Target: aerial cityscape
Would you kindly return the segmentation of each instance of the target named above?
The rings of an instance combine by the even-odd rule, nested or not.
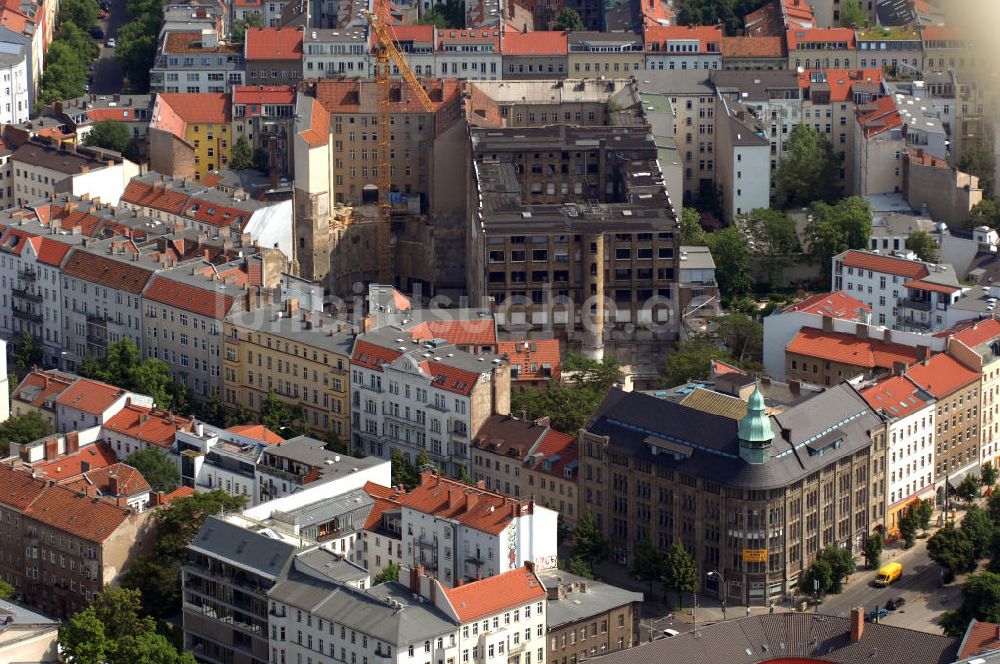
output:
[[[3,0],[0,12],[0,664],[797,664],[1000,664],[1000,112],[1000,5],[982,0]]]

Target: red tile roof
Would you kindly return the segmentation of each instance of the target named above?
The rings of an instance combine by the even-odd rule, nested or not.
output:
[[[926,280],[913,280],[904,283],[903,286],[905,287],[934,292],[946,294],[950,294],[960,290],[960,286],[953,286],[925,281]]]
[[[424,342],[436,338],[445,339],[450,343],[461,346],[495,346],[497,342],[496,326],[492,318],[484,319],[449,321],[425,321],[410,328],[407,332],[415,342]]]
[[[905,374],[909,379],[937,398],[944,398],[956,390],[979,381],[980,373],[969,369],[946,353],[940,353],[931,357],[927,362],[911,366]]]
[[[418,512],[456,520],[471,528],[496,535],[503,531],[514,518],[531,513],[533,504],[475,487],[471,487],[459,481],[441,476],[429,471],[421,473],[420,484],[407,494],[399,498],[401,505]]]
[[[744,371],[736,367],[716,359],[712,359],[710,366],[711,376],[713,377],[730,374],[746,375]]]
[[[453,588],[444,588],[445,593],[461,622],[466,623],[496,614],[505,610],[536,601],[543,601],[547,596],[544,586],[534,573],[525,568],[520,568]]]
[[[993,623],[972,619],[960,644],[961,649],[957,656],[960,661],[990,651],[1000,649],[1000,625]]]
[[[105,467],[85,472],[77,479],[62,484],[68,488],[90,495],[95,495],[98,491],[105,496],[117,496],[130,497],[149,492],[151,487],[138,469],[120,462]],[[118,478],[118,488],[117,492],[111,490],[111,477]]]
[[[63,275],[74,277],[102,285],[111,289],[123,291],[137,295],[141,294],[153,272],[145,268],[123,261],[111,259],[99,254],[77,248],[71,252],[67,261],[62,270]]]
[[[372,80],[353,79],[349,80],[321,79],[316,82],[315,97],[329,113],[374,113],[375,88],[376,82]],[[436,111],[442,104],[458,98],[464,83],[459,79],[425,79],[421,80]],[[405,87],[405,83],[394,79],[391,83],[391,110],[395,113],[427,113],[421,103]],[[361,94],[363,87],[370,88],[364,92],[371,94]],[[362,105],[362,96],[366,101]]]
[[[799,88],[810,90],[819,83],[829,88],[831,102],[844,102],[853,98],[852,88],[856,84],[880,84],[883,80],[883,69],[813,69],[804,70],[798,74]],[[822,77],[813,76],[820,73]]]
[[[552,379],[558,381],[561,374],[560,343],[558,339],[538,339],[534,340],[502,341],[498,343],[498,354],[508,357],[512,369],[518,367],[516,381],[531,381]],[[544,376],[544,368],[547,364],[549,368],[549,376]]]
[[[134,122],[148,123],[148,119],[140,119],[136,115],[133,108],[116,107],[112,108],[88,109],[87,115],[91,122],[111,121]]]
[[[645,51],[649,53],[668,55],[675,55],[664,48],[665,42],[697,40],[699,44],[699,53],[703,54],[710,53],[721,54],[721,46],[724,34],[721,24],[717,26],[647,26],[644,31]],[[710,48],[709,44],[714,44],[714,48]]]
[[[296,94],[294,86],[238,86],[233,88],[233,104],[245,105],[294,105]],[[253,117],[261,112],[251,113],[250,109],[247,109],[247,115]]]
[[[118,462],[117,455],[108,443],[99,442],[85,447],[75,453],[47,461],[37,463],[32,466],[32,472],[39,477],[58,482],[79,476],[86,470],[91,470],[106,467]]]
[[[964,41],[964,36],[962,32],[953,26],[942,26],[925,26],[921,28],[922,36],[925,43],[925,48],[927,42],[956,42]]]
[[[849,49],[856,49],[856,40],[854,30],[849,28],[814,28],[805,30],[795,29],[786,31],[786,43],[789,51],[795,50],[800,43],[834,42],[839,43],[847,43]]]
[[[563,478],[565,469],[569,463],[578,459],[577,437],[554,430],[550,430],[533,454],[540,454],[543,459],[559,456],[546,471],[540,462],[535,470],[558,477]]]
[[[507,55],[520,55],[524,56],[545,55],[566,55],[568,51],[568,42],[567,33],[559,31],[535,31],[526,33],[512,32],[505,32],[502,43],[502,54]]]
[[[860,339],[854,335],[834,332],[826,332],[817,329],[803,328],[786,347],[786,352],[860,367],[871,368],[893,369],[894,363],[914,364],[919,360],[916,349],[908,346],[871,339]]]
[[[417,42],[421,43],[434,44],[436,31],[435,26],[430,24],[424,25],[409,25],[397,24],[388,27],[388,31],[396,42]],[[374,34],[371,37],[374,43]]]
[[[892,97],[882,97],[871,104],[856,110],[858,121],[865,132],[865,136],[870,138],[895,128],[901,127],[904,123]]]
[[[754,37],[723,37],[721,44],[721,51],[723,56],[729,58],[780,58],[785,56],[784,41],[781,36],[758,36]]]
[[[299,136],[311,147],[318,147],[326,144],[329,139],[329,123],[330,111],[317,99],[309,100],[311,108],[310,115],[311,123],[309,128],[299,132]]]
[[[303,53],[303,29],[285,28],[251,28],[246,30],[245,41],[245,60],[301,60]]]
[[[928,405],[928,402],[917,395],[921,390],[910,381],[902,376],[892,376],[865,390],[860,393],[874,410],[882,410],[894,418],[903,418],[913,414]]]
[[[818,294],[784,308],[783,313],[798,312],[855,321],[862,320],[865,314],[871,314],[871,307],[843,291],[833,291],[835,292]]]
[[[181,214],[189,196],[166,188],[133,180],[128,185],[120,200],[140,206],[152,208],[174,214]]]
[[[159,93],[158,98],[158,103],[165,103],[184,121],[191,124],[223,124],[230,123],[232,118],[230,96],[224,93]]]
[[[482,28],[478,29],[465,29],[457,30],[443,29],[438,31],[438,49],[441,51],[446,44],[462,43],[475,43],[479,44],[488,43],[492,44],[495,52],[500,52],[500,31],[496,29],[491,29]]]
[[[241,436],[259,441],[269,445],[279,445],[284,442],[283,438],[269,429],[262,425],[239,425],[227,428],[228,431]]]
[[[481,374],[448,366],[442,363],[434,361],[426,361],[420,363],[421,368],[432,377],[432,387],[467,396],[470,395]]]
[[[367,482],[362,489],[373,499],[374,503],[372,509],[367,518],[365,523],[364,528],[368,530],[376,530],[381,526],[383,513],[388,510],[401,508],[400,498],[406,494],[394,488],[381,486],[372,482]]]
[[[97,543],[101,543],[115,532],[129,516],[130,511],[61,486],[50,486],[25,512],[25,516],[49,526],[66,532],[81,539]]]
[[[19,470],[0,464],[0,503],[14,509],[22,511],[41,495],[47,484],[44,480],[32,477],[31,473]]]
[[[104,428],[110,431],[139,440],[145,443],[168,449],[172,446],[177,430],[190,430],[191,422],[168,413],[162,412],[156,412],[149,408],[136,405],[129,405],[124,408],[105,423]]]
[[[56,399],[56,404],[94,415],[100,415],[113,405],[120,398],[126,394],[125,390],[105,383],[85,378],[78,378],[70,387],[63,391],[61,395]]]
[[[969,327],[952,335],[953,338],[961,342],[967,347],[972,348],[985,342],[990,341],[1000,336],[1000,321],[993,318],[975,322]]]
[[[37,236],[30,239],[29,242],[39,262],[53,266],[58,267],[71,249],[71,245],[61,242],[45,236]]]
[[[214,290],[220,282],[206,279],[203,288],[193,285],[172,280],[162,276],[155,276],[143,296],[146,299],[182,309],[209,318],[221,319],[228,315],[234,304],[234,297]]]
[[[11,398],[40,408],[44,406],[46,401],[52,400],[70,386],[75,379],[59,375],[53,372],[41,370],[32,370],[16,387]]]
[[[926,266],[922,263],[898,257],[875,254],[858,250],[851,250],[844,258],[843,262],[845,266],[904,277],[910,279],[918,279],[928,276],[929,272]]]
[[[396,350],[382,347],[372,343],[360,339],[355,342],[351,362],[357,365],[372,369],[382,370],[382,365],[391,363],[403,353]]]

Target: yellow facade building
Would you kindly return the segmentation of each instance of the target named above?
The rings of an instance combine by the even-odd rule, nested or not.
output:
[[[186,176],[192,173],[195,180],[203,181],[210,172],[228,167],[232,146],[232,109],[230,95],[223,93],[163,93],[158,95],[154,106],[151,127],[153,131],[150,137],[152,162],[155,169],[176,176]],[[165,136],[174,137],[172,141],[163,140]]]

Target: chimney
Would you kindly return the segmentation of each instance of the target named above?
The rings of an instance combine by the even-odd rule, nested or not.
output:
[[[419,594],[420,586],[420,578],[424,575],[425,569],[423,566],[419,566],[410,570],[410,589],[412,593]]]
[[[79,451],[79,433],[75,431],[66,433],[66,454],[73,454]]]
[[[917,345],[916,348],[917,354],[917,358],[918,362],[922,362],[926,361],[929,357],[929,347],[922,345]]]
[[[788,384],[789,389],[792,394],[797,396],[800,392],[801,387],[799,380],[790,380]]]
[[[43,457],[47,460],[55,459],[58,455],[58,439],[54,437],[45,441],[44,445],[45,457]]]
[[[296,298],[291,298],[286,301],[286,312],[288,316],[295,316],[298,312],[298,302]]]
[[[850,641],[853,643],[859,642],[862,637],[864,629],[864,612],[862,607],[856,607],[851,610],[850,631]]]
[[[829,315],[822,315],[822,332],[833,332],[833,317]]]
[[[863,323],[858,323],[856,326],[856,337],[860,340],[864,340],[868,338],[868,327]]]
[[[109,474],[109,491],[111,495],[118,496],[120,491],[119,481],[116,474]]]
[[[470,492],[466,497],[466,508],[465,512],[467,513],[472,511],[478,502],[479,498],[479,494],[474,492]]]

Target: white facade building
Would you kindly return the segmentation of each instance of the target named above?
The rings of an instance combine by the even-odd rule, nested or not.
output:
[[[18,205],[30,203],[57,193],[67,193],[77,196],[85,196],[116,206],[131,178],[139,175],[139,166],[115,153],[95,148],[57,147],[32,140],[18,148],[11,157],[14,199]]]
[[[646,69],[653,70],[718,70],[722,68],[721,44],[723,35],[722,26],[647,26],[644,32],[645,39]]]
[[[19,124],[29,120],[31,109],[31,91],[32,83],[29,74],[30,47],[26,44],[0,40],[0,89],[4,93],[0,98],[0,124]]]
[[[368,78],[370,74],[370,50],[367,30],[363,27],[347,27],[340,29],[308,29],[304,31],[303,52],[303,75],[305,79],[332,77],[349,77]]]

